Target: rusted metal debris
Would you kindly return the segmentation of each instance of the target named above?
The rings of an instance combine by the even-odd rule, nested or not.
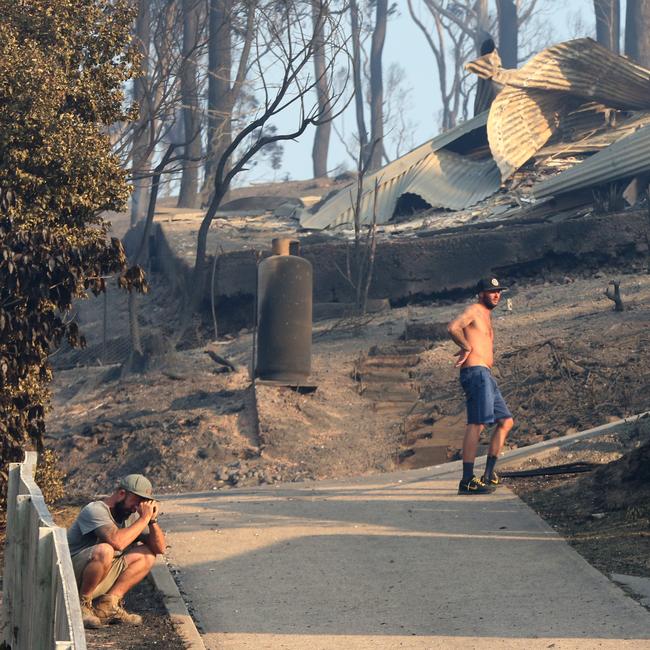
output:
[[[532,188],[533,195],[537,198],[543,198],[562,194],[579,189],[596,186],[604,183],[648,173],[650,169],[650,124],[612,144],[564,172],[539,183]]]
[[[487,127],[490,148],[504,180],[541,149],[559,128],[563,118],[572,113],[579,113],[581,108],[596,102],[609,109],[632,111],[650,109],[650,71],[610,51],[588,37],[558,44],[544,50],[535,56],[520,69],[508,70],[501,68],[498,55],[491,53],[467,64],[466,68],[483,78],[489,78],[503,87],[494,101],[490,110]]]
[[[650,74],[649,70],[611,52],[591,39],[585,38],[554,45],[537,54],[519,70],[502,69],[498,52],[494,51],[467,64],[467,69],[500,87],[490,110],[429,141],[364,179],[360,219],[362,224],[372,223],[375,204],[377,225],[387,224],[393,216],[399,198],[406,194],[416,194],[432,207],[422,222],[422,228],[433,229],[480,219],[506,220],[515,217],[532,203],[601,184],[650,173]],[[351,225],[354,220],[353,206],[357,192],[355,183],[344,188],[317,209],[299,211],[300,224],[303,228],[322,229]],[[583,206],[589,202],[589,193],[581,193]],[[374,198],[375,186],[379,189],[376,202]]]

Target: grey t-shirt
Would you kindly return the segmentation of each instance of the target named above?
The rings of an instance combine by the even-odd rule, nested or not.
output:
[[[99,528],[106,525],[113,525],[119,527],[124,527],[114,520],[111,514],[110,509],[103,501],[94,501],[87,505],[82,509],[74,522],[67,532],[67,538],[71,556],[75,555],[84,549],[95,545],[98,541],[95,531]]]

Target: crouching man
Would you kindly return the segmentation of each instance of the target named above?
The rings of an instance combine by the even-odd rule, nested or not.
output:
[[[83,508],[67,533],[67,537],[80,596],[83,621],[86,628],[98,628],[104,623],[125,623],[139,625],[142,621],[141,616],[126,612],[121,604],[124,595],[148,574],[155,561],[156,554],[163,554],[165,547],[165,537],[157,521],[158,505],[154,500],[150,481],[140,474],[131,474],[121,480],[116,490],[108,498],[92,502]]]

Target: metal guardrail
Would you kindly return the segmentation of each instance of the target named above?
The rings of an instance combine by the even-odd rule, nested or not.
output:
[[[24,463],[10,463],[7,502],[7,519],[3,581],[3,620],[2,639],[13,650],[87,650],[77,588],[65,530],[55,525],[45,503],[42,493],[34,479],[37,457],[36,452],[26,452]]]

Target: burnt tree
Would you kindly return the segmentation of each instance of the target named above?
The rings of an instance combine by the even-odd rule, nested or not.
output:
[[[233,0],[210,0],[209,11],[208,60],[207,142],[207,154],[205,168],[204,192],[210,190],[217,163],[224,154],[232,140],[234,109],[239,98],[248,72],[251,48],[254,37],[254,25],[255,7],[253,2],[238,7]],[[240,42],[237,42],[237,35],[241,35]],[[233,73],[233,66],[236,61],[237,66]],[[210,195],[206,199],[209,204]],[[234,55],[238,52],[239,59]]]
[[[178,202],[178,207],[193,208],[198,207],[198,182],[199,168],[196,161],[201,155],[201,117],[199,109],[197,67],[198,54],[197,50],[199,38],[199,23],[201,4],[198,0],[183,0],[183,62],[180,73],[180,80],[183,124],[185,147],[185,160],[183,165]]]
[[[210,200],[198,232],[194,267],[191,278],[181,335],[185,332],[201,301],[205,279],[207,238],[209,229],[234,177],[245,169],[258,153],[275,143],[298,138],[310,127],[335,118],[345,109],[351,100],[347,92],[347,79],[349,75],[349,56],[346,37],[342,30],[340,13],[330,12],[330,0],[319,0],[319,10],[327,24],[325,28],[330,37],[322,44],[316,32],[306,28],[304,3],[294,0],[286,0],[283,4],[269,7],[250,2],[251,26],[256,52],[265,52],[276,64],[271,74],[261,57],[255,58],[256,85],[262,100],[255,111],[240,120],[240,127],[216,163],[214,173],[210,181]],[[307,72],[313,64],[313,57],[319,47],[323,48],[326,62],[325,69],[328,80],[329,110],[324,114],[318,101],[312,101],[319,80]],[[293,126],[281,131],[273,126],[272,120],[289,109],[293,110],[294,120]],[[332,86],[332,71],[342,63],[347,66],[346,83],[336,90]]]
[[[519,32],[517,10],[518,3],[513,0],[497,0],[498,22],[498,49],[503,67],[513,69],[518,68],[518,38]]]
[[[146,174],[150,163],[151,151],[149,144],[149,129],[151,109],[149,98],[147,78],[149,73],[149,52],[151,37],[151,13],[149,0],[138,0],[138,12],[135,24],[134,40],[141,56],[139,74],[133,81],[133,97],[138,109],[138,118],[134,127],[131,154],[131,172],[134,179],[131,201],[130,224],[134,227],[142,216],[148,185]]]
[[[620,4],[619,0],[594,0],[594,8],[596,23],[596,36],[599,43],[616,53],[620,51],[619,43],[620,35]]]
[[[316,91],[319,110],[324,116],[330,112],[328,89],[329,85],[327,75],[326,61],[324,53],[324,43],[326,38],[325,29],[326,21],[319,6],[319,0],[312,0],[312,16],[314,32],[316,36],[315,49],[313,58],[315,74],[317,80]],[[313,174],[315,178],[328,176],[328,154],[332,123],[328,120],[318,124],[315,128],[312,152]]]
[[[625,50],[625,54],[638,63],[646,67],[650,67],[650,0],[627,0],[626,7]]]
[[[379,168],[382,164],[383,154],[384,123],[383,108],[384,97],[383,86],[383,74],[382,55],[386,34],[388,14],[388,5],[387,0],[376,0],[376,15],[375,24],[372,36],[370,62],[370,125],[371,131],[370,140],[373,144],[369,168],[370,170]]]
[[[361,71],[362,65],[361,32],[360,16],[358,4],[356,0],[350,0],[351,44],[352,42],[352,70],[354,90],[355,112],[357,127],[359,146],[365,164],[367,159],[368,149],[368,133],[365,120],[364,109],[364,89],[362,83]]]

